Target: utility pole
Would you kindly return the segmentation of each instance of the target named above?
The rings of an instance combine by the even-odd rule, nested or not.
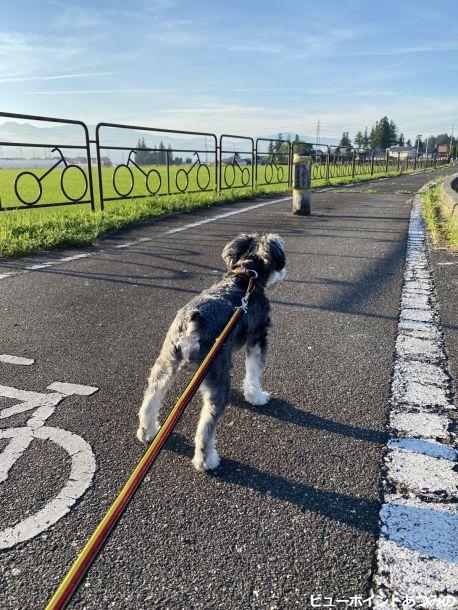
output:
[[[427,136],[426,141],[426,147],[425,156],[427,159],[428,155],[428,149],[429,139]]]
[[[420,139],[422,136],[422,134],[417,134],[417,145],[416,154],[416,158],[418,158],[419,154]]]
[[[452,129],[451,134],[449,146],[449,153],[451,156],[452,152],[452,148],[454,135],[454,125],[452,125]]]
[[[320,137],[321,123],[320,119],[317,120],[316,135],[316,144],[319,145],[320,143]]]

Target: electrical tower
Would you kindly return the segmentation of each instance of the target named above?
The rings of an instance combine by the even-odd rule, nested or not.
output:
[[[320,139],[321,123],[320,119],[317,120],[316,135],[316,144],[320,144]]]

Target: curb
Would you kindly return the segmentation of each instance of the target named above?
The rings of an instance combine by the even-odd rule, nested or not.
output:
[[[377,568],[374,576],[372,593],[375,608],[400,608],[411,607],[435,610],[439,608],[455,607],[458,590],[458,513],[456,509],[458,497],[457,475],[454,467],[457,457],[450,413],[454,410],[452,381],[447,368],[447,361],[432,271],[428,257],[426,228],[422,215],[421,189],[415,196],[411,214],[392,382],[389,420],[390,436],[385,457],[383,483],[383,502],[380,512],[381,531],[377,553]]]
[[[458,174],[454,174],[454,175],[444,180],[441,186],[441,193],[442,199],[444,203],[444,212],[447,217],[455,217],[458,221]]]

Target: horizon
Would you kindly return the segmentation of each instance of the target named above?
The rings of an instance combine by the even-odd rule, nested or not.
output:
[[[136,0],[127,10],[120,1],[101,1],[95,9],[87,0],[70,6],[58,0],[44,1],[38,14],[30,0],[18,2],[4,15],[0,41],[0,71],[1,111],[76,119],[92,124],[102,121],[183,130],[265,135],[289,132],[316,138],[318,119],[320,123],[320,141],[339,139],[348,130],[352,142],[357,131],[368,129],[385,114],[395,122],[408,140],[420,133],[425,136],[451,132],[458,116],[458,43],[454,41],[448,25],[455,4],[449,0],[435,3],[433,11],[424,0],[407,7],[397,5],[391,0],[379,7],[357,0],[319,4],[296,0],[256,2],[245,5],[236,0],[229,5],[209,2],[187,3],[177,0]]]

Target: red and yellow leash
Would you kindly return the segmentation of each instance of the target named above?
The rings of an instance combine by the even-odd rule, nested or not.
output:
[[[167,438],[171,433],[182,413],[193,397],[206,375],[211,365],[223,346],[225,341],[230,335],[240,318],[246,311],[249,297],[254,287],[254,280],[256,276],[251,275],[246,293],[242,300],[241,306],[237,308],[180,397],[175,404],[167,418],[115,500],[99,524],[47,605],[45,610],[53,610],[64,608],[105,542],[108,536],[120,518],[123,511],[132,498],[153,462],[160,452]]]

